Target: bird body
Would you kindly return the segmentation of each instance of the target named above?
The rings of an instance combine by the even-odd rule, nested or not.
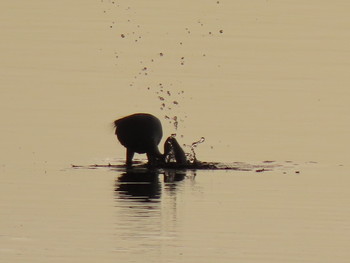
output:
[[[132,160],[134,153],[146,153],[148,157],[149,162],[152,162],[162,157],[162,155],[159,151],[158,146],[161,140],[163,135],[162,126],[160,120],[154,116],[150,114],[144,113],[137,113],[117,120],[114,122],[116,130],[115,133],[118,139],[123,146],[127,148],[127,165],[131,165]]]

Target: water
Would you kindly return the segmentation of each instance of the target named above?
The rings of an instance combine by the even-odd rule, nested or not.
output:
[[[2,0],[1,9],[0,116],[2,120],[0,162],[0,262],[214,262],[347,262],[349,258],[349,157],[348,136],[350,132],[349,83],[349,4],[342,2],[313,1],[255,2],[240,1],[174,2],[148,1],[144,3],[103,1],[62,1],[56,3],[37,0],[26,3]],[[196,147],[196,158],[202,161],[222,162],[238,169],[226,170],[198,170],[176,171],[170,169],[151,171],[143,169],[127,170],[121,166],[126,152],[114,136],[113,120],[136,112],[148,112],[160,117],[164,127],[164,139],[176,132],[179,143],[189,145],[203,137],[205,141]],[[87,167],[95,164],[108,166],[108,162],[117,167]],[[85,167],[72,168],[72,164]]]
[[[293,169],[262,173],[238,171],[198,171],[155,173],[145,171],[125,172],[106,169],[71,169],[46,173],[40,172],[2,177],[1,252],[3,262],[20,262],[24,260],[43,262],[48,260],[53,262],[82,260],[87,262],[104,261],[140,262],[144,260],[152,262],[197,262],[201,261],[208,262],[219,259],[224,262],[239,260],[246,262],[295,262],[299,261],[312,262],[342,261],[349,257],[347,248],[349,227],[347,202],[349,197],[347,169],[340,167],[322,167],[316,163],[302,166],[298,165],[299,175]],[[330,176],[337,180],[329,180]]]

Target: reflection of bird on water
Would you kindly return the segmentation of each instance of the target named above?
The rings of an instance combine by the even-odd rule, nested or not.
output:
[[[138,201],[147,202],[152,200],[159,199],[161,194],[161,186],[159,181],[158,172],[148,172],[150,171],[143,172],[137,171],[139,172],[133,172],[129,171],[124,173],[117,179],[115,191],[119,194],[119,198],[124,199],[137,199]]]
[[[186,177],[186,172],[184,171],[169,170],[165,170],[164,173],[164,182],[169,183],[173,183],[181,181],[185,179]]]
[[[166,141],[164,145],[164,154],[161,154],[158,147],[163,135],[162,126],[159,119],[152,115],[144,113],[138,113],[113,121],[116,129],[115,132],[121,144],[127,149],[126,154],[126,162],[127,166],[131,166],[134,153],[146,153],[150,165],[154,165],[158,163],[164,163],[167,156],[169,155],[172,150],[177,163],[182,164],[186,164],[186,157],[184,151],[173,136],[170,136]]]
[[[126,172],[121,174],[115,183],[115,191],[118,195],[118,199],[129,199],[138,201],[143,202],[147,202],[151,201],[154,202],[161,197],[161,192],[162,187],[159,178],[160,173],[155,170],[151,171],[147,169],[147,170],[130,169]],[[165,171],[163,179],[168,186],[164,189],[173,191],[176,190],[176,183],[185,179],[186,177],[186,172],[182,171],[177,171],[173,170],[171,171]]]

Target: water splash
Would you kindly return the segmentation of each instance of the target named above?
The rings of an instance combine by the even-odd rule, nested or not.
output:
[[[171,134],[168,138],[165,143],[164,150],[166,152],[168,152],[166,156],[165,157],[165,163],[175,163],[176,161],[175,157],[175,153],[173,147],[171,143],[168,139],[171,138],[175,138],[176,136],[176,134]]]
[[[174,121],[173,124],[176,131],[178,127],[178,120],[177,116],[175,116],[171,119]]]
[[[194,142],[190,145],[183,144],[191,149],[189,153],[185,153],[187,162],[189,164],[194,164],[198,162],[196,155],[195,149],[197,146],[205,141],[205,138],[203,137],[202,136],[199,140]],[[175,150],[174,152],[173,146],[169,141],[167,145],[164,147],[168,147],[168,153],[166,157],[165,158],[165,162],[168,163],[176,163]],[[170,135],[169,138],[176,138],[177,133],[174,133]]]
[[[169,120],[169,123],[174,125],[175,130],[179,129],[178,128],[179,120],[178,122],[178,117],[176,116],[171,117],[167,115],[166,115],[163,117],[167,120]],[[175,135],[174,137],[172,133],[172,137],[175,138],[176,134]]]
[[[191,152],[190,153],[186,153],[186,157],[189,162],[190,163],[192,164],[197,162],[196,153],[195,154],[195,149],[197,146],[205,141],[205,137],[201,137],[200,140],[194,142],[190,145],[184,145],[190,147]]]

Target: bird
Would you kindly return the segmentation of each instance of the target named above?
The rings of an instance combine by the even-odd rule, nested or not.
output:
[[[160,153],[158,146],[162,138],[163,134],[162,126],[160,120],[156,117],[147,113],[137,113],[118,119],[114,121],[115,133],[119,141],[126,149],[126,165],[131,168],[132,164],[132,160],[135,152],[141,154],[146,153],[147,155],[149,165],[153,166],[159,163],[165,163],[166,157],[173,151],[176,162],[183,165],[186,161],[186,157],[184,151],[173,136],[168,137],[164,144],[164,154]]]

